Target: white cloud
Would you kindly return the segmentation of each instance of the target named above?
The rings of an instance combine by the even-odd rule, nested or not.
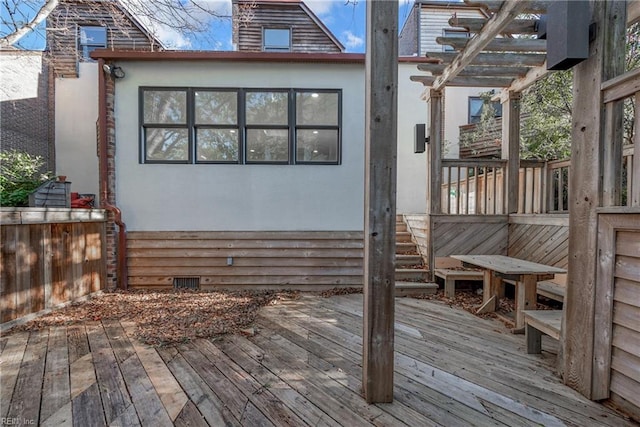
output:
[[[365,43],[364,42],[363,38],[358,36],[351,32],[352,31],[347,30],[342,33],[342,38],[346,48],[349,49],[354,49],[359,47],[363,45]]]
[[[329,14],[334,5],[339,5],[344,3],[344,0],[304,0],[304,2],[316,15],[320,16],[324,15]]]

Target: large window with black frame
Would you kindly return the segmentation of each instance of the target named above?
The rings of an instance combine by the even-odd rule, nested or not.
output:
[[[338,89],[247,89],[225,88],[174,88],[140,87],[140,163],[186,163],[287,164],[317,164],[336,165],[341,163],[341,142],[342,92]]]

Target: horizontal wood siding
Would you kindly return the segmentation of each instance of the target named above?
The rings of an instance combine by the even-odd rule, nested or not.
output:
[[[363,232],[129,232],[128,237],[128,270],[130,286],[138,288],[172,288],[175,277],[199,277],[201,289],[227,288],[232,289],[244,288],[321,290],[341,286],[362,286],[363,269]],[[232,264],[228,265],[229,257]]]
[[[116,3],[118,2],[63,0],[47,18],[47,44],[52,61],[53,69],[56,77],[78,77],[77,63],[82,53],[78,53],[79,26],[98,26],[107,27],[107,48],[122,49],[150,50],[159,48],[158,44],[154,46],[153,39],[146,34],[127,17]]]
[[[615,248],[615,255],[612,329],[611,378],[610,388],[612,401],[633,415],[636,420],[640,420],[640,230],[620,230],[616,231]]]
[[[262,51],[262,28],[290,28],[292,36],[292,52],[319,52],[340,53],[340,49],[314,20],[297,4],[286,5],[278,4],[267,5],[263,4],[258,4],[253,11],[253,15],[249,21],[238,25],[238,51]]]
[[[64,223],[19,224],[1,224],[1,275],[0,304],[2,311],[0,323],[4,323],[66,303],[102,289],[106,282],[105,251],[105,222],[68,222]]]

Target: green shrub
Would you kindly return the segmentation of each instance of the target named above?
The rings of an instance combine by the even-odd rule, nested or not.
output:
[[[39,187],[42,183],[51,178],[53,174],[49,172],[45,173],[40,172],[44,163],[42,157],[33,155],[26,153],[12,150],[8,151],[0,152],[0,206],[28,206],[28,199],[30,194]]]

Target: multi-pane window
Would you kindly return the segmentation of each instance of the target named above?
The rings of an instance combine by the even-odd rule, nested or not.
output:
[[[96,26],[83,26],[79,28],[79,50],[81,54],[81,59],[84,61],[93,61],[89,54],[95,49],[107,47],[107,31],[106,27]]]
[[[263,51],[291,51],[291,30],[288,28],[263,28]]]
[[[301,163],[323,162],[334,163],[338,161],[338,152],[340,105],[340,97],[338,92],[298,91],[296,95],[296,162]]]
[[[142,91],[142,116],[143,130],[142,135],[144,151],[144,160],[148,162],[179,162],[186,163],[190,161],[189,127],[187,121],[187,91],[178,89],[156,89]]]
[[[200,162],[237,162],[239,158],[238,98],[237,91],[209,90],[195,90],[194,95],[195,101],[194,116],[196,159]]]
[[[468,108],[468,122],[469,124],[481,122],[483,109],[491,107],[493,110],[493,116],[497,118],[502,116],[502,104],[498,101],[489,102],[480,97],[469,97]]]
[[[289,163],[289,91],[248,91],[245,98],[246,116],[246,145],[247,153],[246,158],[247,162],[262,162]]]
[[[285,164],[340,164],[340,159],[341,90],[272,89],[151,88],[140,88],[141,163],[252,163]]]

